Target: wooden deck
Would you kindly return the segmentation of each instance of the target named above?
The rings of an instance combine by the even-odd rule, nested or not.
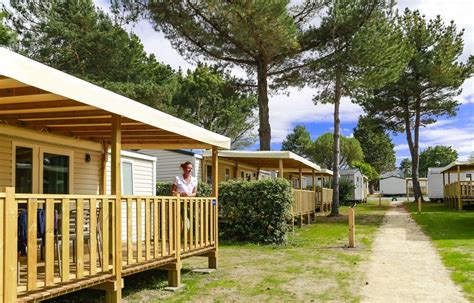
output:
[[[153,268],[164,267],[171,272],[178,272],[181,267],[181,259],[198,255],[209,255],[211,263],[216,262],[217,234],[217,198],[150,197],[122,196],[120,200],[111,195],[105,196],[57,195],[15,194],[8,188],[5,193],[0,193],[0,250],[5,258],[0,258],[0,296],[4,302],[41,300],[112,281],[119,267],[121,277]],[[19,235],[18,214],[22,212],[27,215],[26,243],[27,251],[27,256],[18,257],[17,243]],[[45,213],[44,236],[38,237],[38,211]],[[121,220],[115,220],[117,204],[121,207]],[[115,254],[121,255],[121,266],[115,265]],[[115,239],[115,228],[121,229],[121,239]],[[121,222],[120,226],[116,226],[113,222]]]
[[[474,205],[474,181],[457,181],[452,183],[444,185],[444,202],[448,207],[457,209],[462,210],[465,205],[470,205],[472,202]]]
[[[293,207],[292,205],[293,218],[298,220],[301,227],[304,220],[308,223],[315,218],[316,212],[319,208],[319,212],[323,213],[330,210],[332,202],[332,189],[322,188],[316,188],[316,191],[310,190],[292,189],[293,199]]]

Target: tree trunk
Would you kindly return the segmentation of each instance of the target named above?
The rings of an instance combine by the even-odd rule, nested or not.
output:
[[[334,121],[333,156],[334,159],[332,168],[333,172],[333,201],[330,216],[339,216],[339,171],[340,149],[340,122],[339,111],[341,95],[341,79],[340,72],[336,70],[335,84],[334,107]]]
[[[412,182],[414,197],[414,203],[420,198],[423,200],[421,193],[421,189],[419,183],[418,175],[419,159],[419,133],[420,115],[418,107],[415,116],[416,116],[415,120],[414,133],[414,138],[412,137],[411,128],[409,107],[407,102],[406,108],[405,119],[405,126],[407,141],[409,148],[411,156],[412,166]]]
[[[257,66],[258,90],[259,118],[259,132],[260,150],[271,150],[271,128],[269,120],[269,110],[268,87],[267,79],[268,77],[268,63],[263,59],[259,59]]]

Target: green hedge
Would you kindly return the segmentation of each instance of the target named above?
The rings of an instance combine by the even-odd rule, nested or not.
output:
[[[267,244],[285,244],[287,241],[287,233],[291,230],[287,222],[292,219],[292,196],[290,183],[286,180],[278,178],[255,181],[249,181],[235,180],[221,183],[219,187],[220,219],[222,223],[220,226],[220,234],[223,239],[233,241],[246,241]]]
[[[156,195],[159,196],[167,196],[171,195],[172,183],[173,182],[157,182],[156,185]],[[211,188],[208,184],[200,182],[198,182],[197,195],[199,197],[209,197],[211,194]]]

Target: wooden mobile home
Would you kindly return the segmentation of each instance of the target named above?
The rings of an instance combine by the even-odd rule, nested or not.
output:
[[[218,259],[217,181],[213,183],[212,197],[195,198],[173,197],[157,197],[137,183],[131,187],[122,183],[122,175],[139,172],[126,164],[127,151],[121,161],[121,149],[172,149],[195,148],[212,149],[212,174],[217,177],[218,165],[218,149],[230,148],[230,139],[201,128],[7,50],[0,47],[0,188],[0,297],[1,302],[38,301],[88,287],[105,289],[107,302],[120,302],[124,276],[154,268],[168,270],[169,286],[180,287],[181,260],[193,256],[207,256],[210,267],[216,268]],[[191,225],[185,229],[181,223],[185,217]]]
[[[463,209],[464,205],[469,205],[474,202],[474,182],[471,175],[468,180],[462,180],[461,175],[464,172],[469,172],[474,170],[474,154],[466,161],[459,161],[451,163],[442,169],[444,194],[444,203],[449,207],[461,210]],[[452,178],[452,174],[456,174],[454,178]]]
[[[309,190],[303,189],[303,178],[312,180],[310,184],[315,184],[318,177],[322,180],[324,176],[332,175],[331,171],[321,169],[318,165],[299,156],[289,151],[219,151],[219,164],[218,181],[220,182],[235,179],[258,180],[262,170],[267,171],[274,171],[278,173],[278,177],[288,179],[293,185],[297,185],[293,190],[294,201],[293,208],[293,216],[302,222],[305,216],[309,222],[319,208],[319,212],[329,211],[332,203],[332,189],[321,187],[315,187]],[[209,165],[210,161],[210,151],[205,151],[203,156],[203,166]],[[208,170],[203,170],[203,179],[209,181],[213,181],[206,172]],[[293,181],[296,176],[298,182],[294,183]]]

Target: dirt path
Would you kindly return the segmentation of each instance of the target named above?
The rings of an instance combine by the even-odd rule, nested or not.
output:
[[[399,203],[395,203],[386,214],[384,223],[377,234],[372,253],[366,269],[366,279],[368,283],[362,290],[362,302],[468,302],[449,277],[449,272],[443,265],[429,238],[421,231],[419,227],[411,218],[409,214]]]

